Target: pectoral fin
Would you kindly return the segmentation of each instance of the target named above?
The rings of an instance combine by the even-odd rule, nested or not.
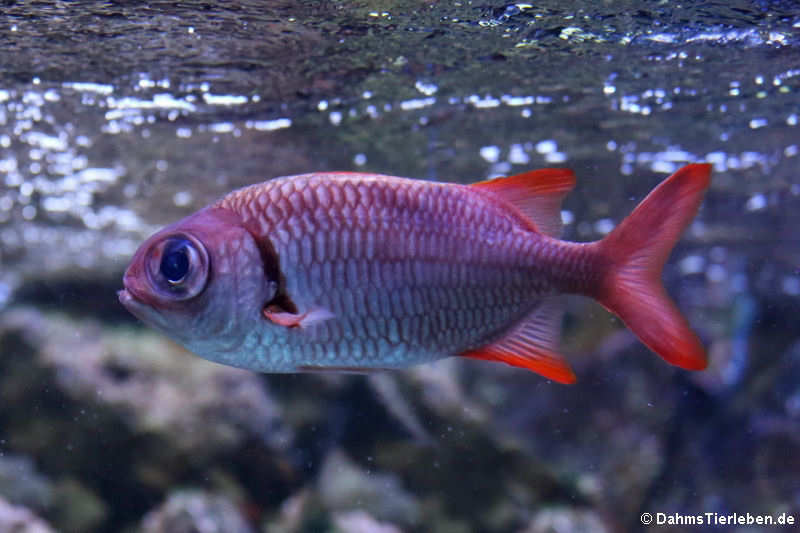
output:
[[[305,328],[332,318],[335,316],[329,310],[322,308],[312,308],[303,313],[291,313],[278,306],[270,305],[263,309],[263,316],[275,324],[289,328]]]

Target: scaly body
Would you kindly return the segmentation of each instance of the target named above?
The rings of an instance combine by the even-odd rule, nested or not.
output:
[[[215,205],[239,213],[245,226],[260,242],[269,242],[285,279],[284,290],[298,310],[321,308],[333,315],[306,331],[291,327],[274,336],[263,320],[250,331],[253,337],[240,356],[246,367],[266,371],[296,371],[301,367],[400,367],[479,348],[498,338],[513,324],[524,318],[548,295],[561,292],[568,263],[580,277],[580,267],[554,239],[535,233],[492,199],[460,185],[432,183],[395,178],[342,174],[338,175],[309,175],[279,179],[232,193]]]

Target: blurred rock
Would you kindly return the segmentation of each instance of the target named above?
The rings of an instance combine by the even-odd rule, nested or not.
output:
[[[394,525],[380,522],[364,511],[357,510],[334,514],[333,520],[336,533],[402,533],[401,529]]]
[[[108,510],[106,503],[91,490],[76,480],[71,478],[64,480],[52,481],[36,470],[32,460],[26,457],[10,455],[0,455],[0,496],[6,499],[9,504],[24,506],[47,517],[60,529],[67,531],[92,531],[107,518]]]
[[[291,496],[281,504],[278,515],[267,523],[264,528],[265,533],[293,533],[303,530],[301,529],[311,513],[309,512],[311,496],[310,490],[304,489]]]
[[[381,472],[372,472],[357,465],[341,451],[332,451],[322,466],[317,484],[320,497],[325,507],[332,511],[363,510],[379,520],[409,525],[417,524],[420,518],[420,507],[416,499],[402,487],[400,481],[393,475]]]
[[[267,478],[282,499],[296,474],[288,453],[291,436],[282,421],[278,407],[265,389],[266,382],[257,374],[209,363],[189,354],[147,330],[121,326],[105,328],[93,319],[68,319],[63,315],[16,308],[0,314],[0,388],[4,404],[22,406],[26,409],[0,409],[0,427],[4,427],[4,448],[33,457],[41,471],[54,481],[48,497],[39,485],[23,489],[26,501],[33,505],[37,497],[45,499],[46,508],[33,507],[64,531],[102,530],[110,524],[138,522],[146,511],[176,485],[201,484],[230,493],[239,493],[257,509],[270,503],[261,492],[246,493]],[[14,494],[15,477],[33,479],[29,474],[11,469],[9,494]],[[129,494],[123,506],[110,495]]]
[[[93,491],[76,479],[68,479],[57,484],[55,488],[55,503],[52,515],[52,522],[62,530],[67,531],[96,531],[101,524],[109,517],[109,504]]]
[[[0,497],[0,532],[7,533],[54,533],[54,530],[44,521],[35,515],[28,509],[24,507],[12,505]]]
[[[608,533],[612,531],[602,520],[596,511],[585,509],[564,507],[539,510],[531,520],[528,526],[518,533]]]
[[[138,430],[162,435],[171,445],[182,451],[208,455],[240,445],[246,438],[256,438],[275,449],[286,449],[292,436],[283,424],[278,407],[267,392],[257,374],[208,362],[192,355],[156,333],[124,327],[107,328],[92,320],[72,321],[61,315],[48,315],[29,309],[18,309],[6,312],[0,321],[0,333],[21,335],[34,350],[35,363],[53,371],[56,381],[66,394],[89,405],[98,403],[120,411]]]
[[[400,377],[384,372],[367,375],[367,381],[375,395],[377,400],[381,402],[386,411],[394,417],[420,444],[431,445],[434,441],[422,425],[410,399],[406,398],[401,392],[398,383]]]
[[[210,494],[197,490],[185,490],[176,492],[170,495],[165,503],[145,516],[142,525],[141,533],[250,533],[254,531],[233,503],[223,496]]]
[[[427,407],[444,419],[455,417],[471,422],[480,423],[485,422],[490,415],[483,403],[470,396],[464,389],[463,380],[465,368],[476,364],[459,358],[447,358],[432,363],[411,368],[408,372],[410,380],[418,389],[415,397]]]
[[[51,481],[37,471],[31,459],[26,457],[9,454],[0,454],[0,497],[4,498],[11,504],[20,505],[41,511],[50,507],[53,503],[54,493]]]

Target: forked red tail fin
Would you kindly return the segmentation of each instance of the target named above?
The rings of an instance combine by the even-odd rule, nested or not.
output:
[[[695,216],[710,182],[711,164],[690,164],[680,169],[654,189],[621,224],[597,245],[601,260],[607,264],[608,272],[594,296],[608,309],[620,317],[641,341],[671,364],[687,369],[700,370],[708,366],[705,349],[683,316],[666,293],[661,281],[663,265],[684,229]]]

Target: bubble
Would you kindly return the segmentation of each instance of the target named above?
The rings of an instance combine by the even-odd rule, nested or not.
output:
[[[554,152],[557,150],[557,145],[556,141],[552,140],[544,140],[539,142],[535,145],[535,149],[538,153],[543,154]]]
[[[705,258],[699,255],[690,255],[681,260],[679,264],[680,271],[685,275],[702,273],[706,263]]]
[[[727,270],[723,266],[716,264],[712,264],[708,269],[706,273],[707,279],[711,282],[718,283],[724,281],[728,276]]]
[[[235,127],[233,123],[227,122],[217,123],[209,125],[209,130],[216,133],[228,133],[233,132]]]
[[[530,160],[529,155],[525,151],[523,147],[519,144],[512,144],[509,150],[508,161],[513,164],[528,164]]]
[[[422,81],[423,80],[418,80],[415,84],[415,88],[421,93],[426,96],[431,96],[437,92],[438,92],[438,86],[434,83]]]
[[[187,191],[178,191],[173,196],[173,202],[176,206],[181,207],[185,207],[190,205],[193,199],[191,192]]]
[[[495,163],[499,160],[500,152],[500,148],[493,145],[481,147],[479,152],[482,158],[489,163]]]
[[[206,104],[228,106],[241,105],[247,103],[248,99],[245,95],[215,95],[208,93],[203,93],[203,99]]]
[[[421,109],[433,105],[436,101],[436,99],[432,97],[421,99],[412,99],[400,102],[401,109],[406,111],[410,110]]]
[[[748,211],[756,211],[764,209],[766,207],[767,203],[766,197],[762,194],[759,193],[749,198],[745,206]]]
[[[614,229],[615,226],[614,221],[608,218],[604,218],[599,220],[595,222],[594,227],[595,232],[601,234],[605,235],[609,233]]]
[[[792,296],[796,296],[800,295],[800,279],[796,276],[785,276],[782,281],[782,288],[783,292],[787,294]]]
[[[253,121],[249,121],[245,124],[247,128],[254,129],[258,131],[273,131],[290,127],[292,123],[291,119],[287,118],[281,118],[273,120]]]

